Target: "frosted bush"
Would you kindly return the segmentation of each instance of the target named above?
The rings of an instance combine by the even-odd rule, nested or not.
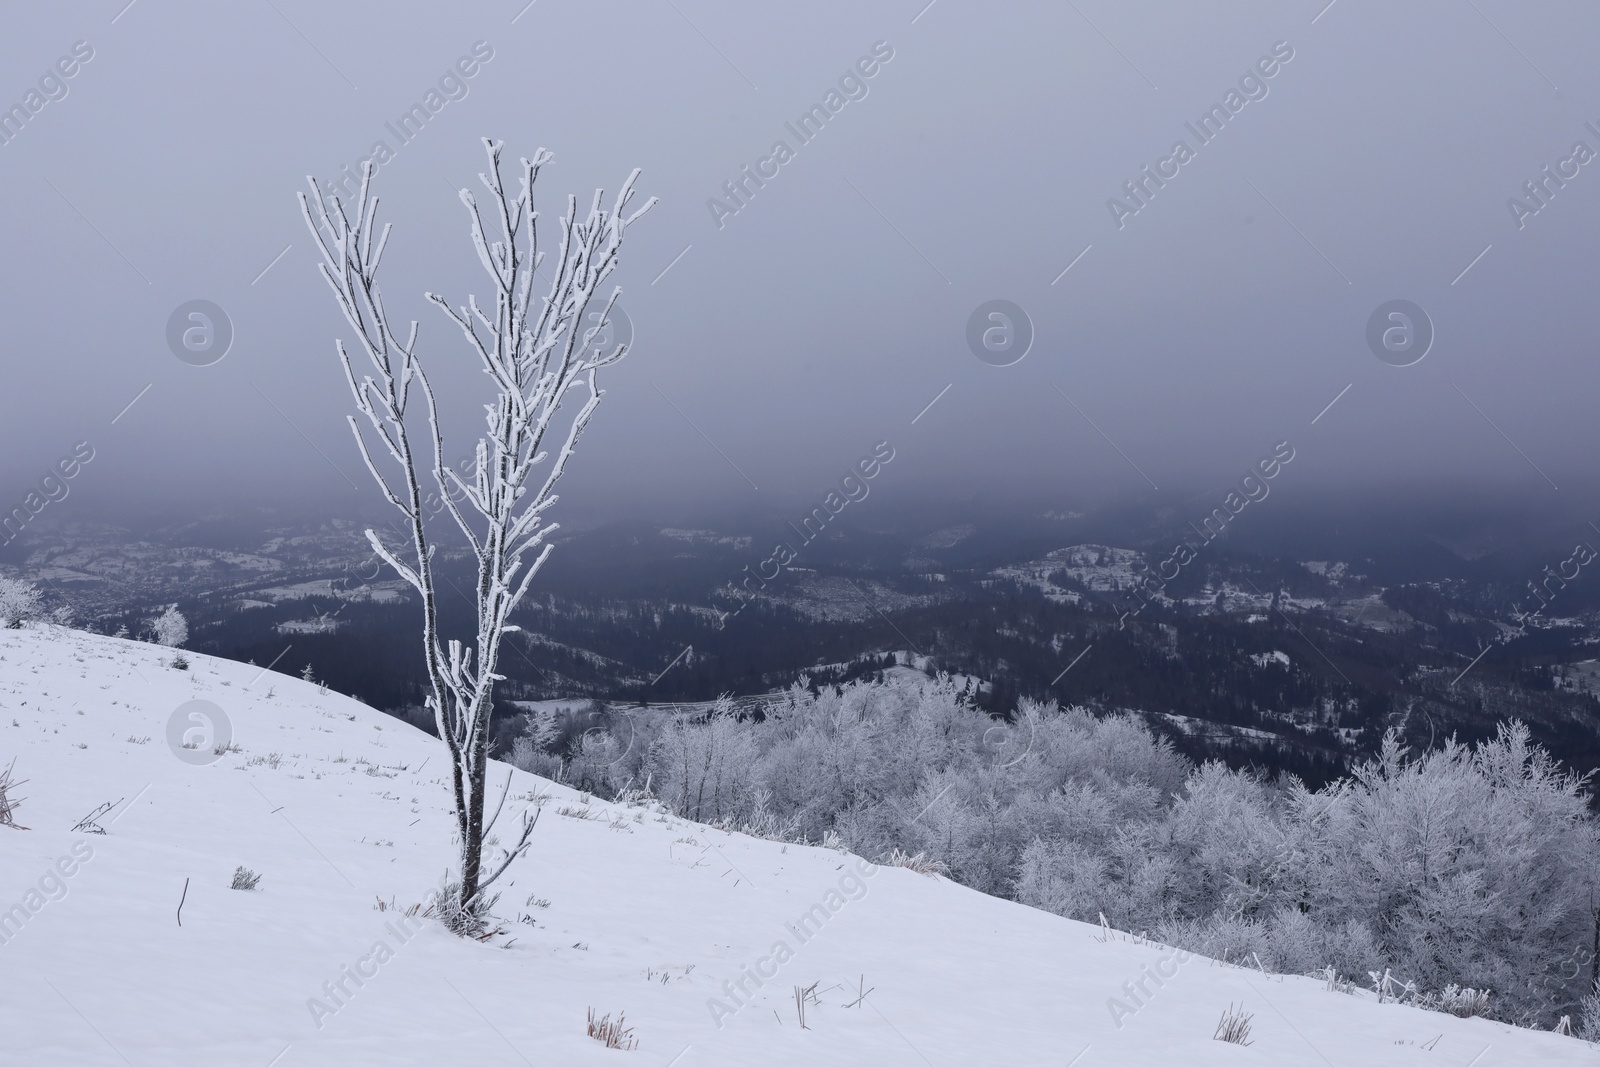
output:
[[[1111,907],[1107,863],[1102,857],[1072,842],[1054,844],[1037,838],[1024,852],[1017,887],[1017,899],[1023,903],[1057,914],[1083,921],[1091,921]]]
[[[1600,993],[1590,993],[1581,1000],[1578,1012],[1577,1036],[1591,1042],[1600,1042]]]
[[[152,627],[157,643],[165,647],[178,648],[187,641],[189,633],[186,617],[173,605],[168,607],[154,622]]]
[[[23,622],[36,618],[40,615],[40,595],[36,587],[26,580],[0,577],[0,626],[12,629],[20,628]]]
[[[505,758],[512,766],[524,771],[544,777],[554,779],[560,776],[562,769],[562,761],[559,755],[539,749],[529,737],[519,736],[513,740],[512,748]]]
[[[1083,921],[1098,919],[1210,956],[1282,973],[1404,974],[1417,1003],[1549,1027],[1562,1013],[1580,1017],[1588,979],[1570,966],[1590,945],[1600,843],[1583,780],[1563,770],[1515,724],[1476,747],[1454,743],[1414,757],[1392,736],[1347,778],[1317,791],[1208,763],[1196,768],[1134,718],[1023,702],[1009,723],[976,709],[947,677],[932,680],[788,691],[754,715],[739,715],[725,702],[709,715],[675,718],[648,737],[615,720],[572,745],[566,771],[602,795],[645,787],[678,816],[810,843],[828,839],[863,856],[920,856],[963,884]],[[1463,988],[1496,990],[1492,1001],[1466,1003]]]
[[[1452,983],[1439,993],[1437,999],[1439,1009],[1460,1017],[1469,1017],[1489,1014],[1490,991],[1463,988]]]

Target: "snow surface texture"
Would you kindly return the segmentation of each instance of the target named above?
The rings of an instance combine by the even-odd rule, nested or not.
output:
[[[378,899],[405,907],[428,900],[452,853],[446,763],[433,738],[358,702],[261,668],[192,654],[189,671],[172,670],[168,649],[52,627],[0,631],[0,769],[15,756],[22,830],[0,827],[0,1064],[234,1067],[427,1064],[852,1065],[1260,1065],[1489,1067],[1596,1063],[1597,1051],[1581,1041],[1329,991],[1321,981],[1234,968],[1006,902],[899,867],[874,867],[838,851],[747,838],[665,816],[653,805],[606,804],[497,763],[495,783],[512,774],[507,829],[537,794],[546,794],[531,853],[511,870],[497,909],[508,933],[482,945],[377,909]],[[213,740],[184,714],[168,746],[169,719],[193,699],[211,700],[228,717],[236,752],[180,744]],[[587,1012],[625,1014],[638,1046],[611,1051],[585,1034]],[[1249,1046],[1227,1044],[1211,1036],[1230,1003],[1254,1014]],[[121,798],[97,834],[70,830],[99,804]],[[816,997],[799,1025],[793,987],[815,984]],[[238,866],[263,875],[255,891],[230,889]],[[743,979],[750,996],[733,999],[723,985]]]

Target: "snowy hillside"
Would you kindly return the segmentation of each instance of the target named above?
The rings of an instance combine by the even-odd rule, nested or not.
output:
[[[0,770],[15,757],[22,830],[0,827],[0,1064],[269,1066],[394,1064],[887,1065],[1431,1065],[1594,1064],[1600,1053],[1571,1038],[1430,1012],[1329,990],[1317,979],[1270,977],[1114,935],[894,866],[873,867],[845,854],[736,836],[662,815],[653,807],[601,803],[511,769],[506,827],[539,795],[545,797],[531,853],[514,868],[497,908],[507,932],[482,945],[401,918],[407,906],[427,899],[451,855],[445,763],[431,738],[362,704],[258,667],[192,655],[188,672],[170,667],[171,650],[51,627],[0,632]],[[610,1051],[584,1033],[588,1011],[626,1015],[638,1048]],[[222,709],[235,748],[213,758],[204,722],[173,713],[197,698]],[[1213,1030],[1230,1003],[1254,1014],[1249,1046],[1214,1041]],[[95,835],[71,829],[100,803],[121,799]],[[262,874],[256,891],[229,889],[238,866]],[[793,989],[818,984],[801,1029]]]

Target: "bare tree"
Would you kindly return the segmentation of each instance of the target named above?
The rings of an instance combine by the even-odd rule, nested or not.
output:
[[[481,930],[485,891],[526,848],[532,825],[525,814],[516,842],[486,871],[482,846],[506,797],[485,821],[490,716],[497,664],[509,619],[550,554],[557,525],[546,520],[556,486],[602,396],[597,373],[626,356],[626,343],[601,353],[594,340],[608,326],[620,289],[598,299],[597,292],[614,269],[626,229],[656,202],[653,198],[628,214],[639,170],[632,171],[608,212],[597,189],[586,217],[580,220],[576,198],[569,196],[547,289],[536,297],[534,276],[546,259],[539,247],[533,192],[540,169],[552,156],[543,149],[521,161],[521,189],[513,196],[503,187],[500,170],[501,142],[484,139],[489,168],[479,177],[489,194],[488,221],[470,190],[459,192],[470,217],[472,243],[493,287],[493,306],[481,307],[475,297],[456,309],[434,293],[425,294],[459,329],[494,387],[472,469],[463,474],[446,464],[436,397],[416,353],[418,323],[411,321],[403,340],[393,327],[375,278],[391,227],[377,228],[371,164],[366,165],[354,212],[308,177],[312,197],[299,195],[303,216],[322,253],[321,269],[371,368],[358,374],[342,340],[336,347],[365,430],[352,415],[349,420],[362,457],[388,501],[406,517],[410,548],[386,546],[372,528],[365,533],[375,552],[419,592],[423,610],[423,644],[435,723],[451,758],[461,857],[460,880],[445,902],[459,931]],[[476,633],[470,647],[438,632],[435,562],[421,482],[426,471],[476,559]],[[415,386],[427,408],[425,432],[406,421]],[[399,471],[381,474],[368,436],[377,438]],[[591,302],[601,305],[598,324],[586,329]],[[415,432],[426,433],[421,455],[412,438]],[[559,442],[552,456],[545,439],[553,432]],[[564,402],[575,392],[582,403],[574,410]]]

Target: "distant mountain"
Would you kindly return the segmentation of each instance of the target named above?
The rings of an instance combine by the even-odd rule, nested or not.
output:
[[[1297,773],[1317,784],[1340,772],[1394,726],[1414,745],[1487,737],[1503,717],[1527,720],[1536,739],[1578,769],[1600,769],[1600,585],[1572,546],[1531,547],[1494,526],[1457,523],[1362,538],[1287,526],[1272,545],[1243,547],[1232,529],[1187,559],[1175,554],[1182,512],[1048,511],[958,522],[838,523],[808,542],[779,520],[729,527],[613,523],[561,540],[502,657],[506,701],[572,698],[659,705],[773,691],[804,677],[813,685],[840,683],[910,663],[978,679],[976,698],[995,715],[1009,715],[1021,696],[1140,714],[1190,756]],[[354,520],[291,521],[267,517],[138,528],[82,524],[39,531],[16,567],[98,629],[140,631],[161,606],[177,601],[191,620],[194,647],[238,659],[313,671],[336,688],[406,716],[422,703],[413,596],[374,556]],[[441,553],[443,625],[466,634],[474,579],[462,554]],[[780,567],[772,543],[795,549]]]

